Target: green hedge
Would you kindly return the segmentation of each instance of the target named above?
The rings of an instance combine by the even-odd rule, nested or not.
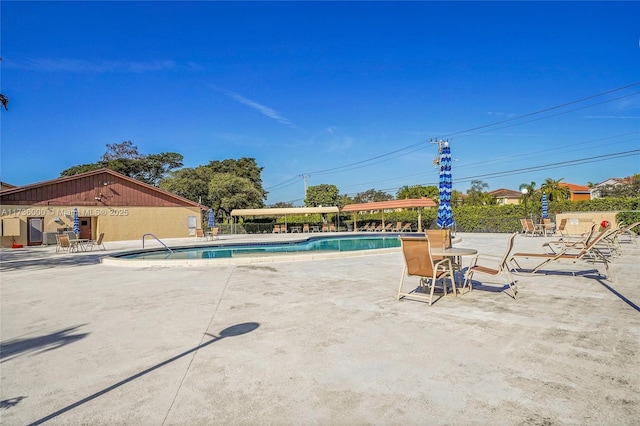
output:
[[[541,202],[529,202],[526,206],[522,204],[510,205],[468,206],[454,207],[453,212],[456,223],[456,230],[460,232],[487,232],[506,233],[517,232],[522,229],[520,219],[526,217],[533,217],[535,221],[539,220],[541,212]],[[574,211],[621,211],[616,215],[617,222],[630,224],[640,220],[640,197],[632,198],[604,198],[578,202],[564,201],[550,201],[549,206],[549,212],[551,219],[555,222],[555,214]],[[418,228],[418,214],[416,210],[404,210],[397,212],[385,212],[384,217],[385,223],[409,222],[415,232]],[[242,223],[243,229],[248,233],[258,233],[271,232],[274,223],[285,223],[285,217],[280,217],[252,222],[246,221]],[[305,224],[317,225],[322,223],[322,218],[320,214],[287,216],[286,221],[288,225],[296,225],[301,226]],[[437,209],[422,209],[422,229],[437,229]],[[379,225],[382,221],[382,213],[363,213],[357,215],[357,223],[359,227],[371,222]],[[339,216],[340,231],[353,226],[353,214],[343,214]],[[335,215],[327,215],[327,221],[335,224]]]

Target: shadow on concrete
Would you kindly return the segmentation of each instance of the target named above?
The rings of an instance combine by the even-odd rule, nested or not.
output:
[[[473,291],[481,291],[493,293],[500,293],[506,291],[510,291],[510,286],[507,284],[501,284],[497,283],[495,284],[484,284],[479,281],[471,280],[472,288],[473,286]]]
[[[14,407],[19,404],[22,400],[26,398],[26,396],[21,396],[12,398],[5,399],[0,401],[0,409],[6,410],[10,408]]]
[[[220,336],[215,336],[205,332],[206,335],[213,337],[213,339],[199,345],[144,370],[120,381],[89,396],[67,406],[59,410],[33,422],[29,425],[38,425],[46,422],[77,407],[103,395],[134,380],[154,371],[175,361],[189,354],[193,353],[218,341],[224,338],[237,336],[251,332],[259,327],[259,323],[251,322],[234,325],[226,328],[220,332]]]
[[[62,267],[94,265],[100,263],[100,259],[105,255],[94,254],[96,255],[82,255],[66,254],[64,255],[58,255],[35,258],[23,259],[16,257],[7,258],[7,256],[3,256],[0,265],[0,272],[5,272],[21,270],[38,270]]]
[[[593,278],[594,279],[604,287],[619,298],[621,300],[626,303],[632,308],[638,312],[640,312],[640,307],[627,298],[612,287],[606,283],[598,276],[589,276],[589,278]]]
[[[71,334],[72,332],[85,324],[68,328],[46,335],[22,339],[16,339],[0,342],[0,362],[4,362],[25,353],[36,352],[47,352],[56,349],[74,342],[86,337],[89,333]]]

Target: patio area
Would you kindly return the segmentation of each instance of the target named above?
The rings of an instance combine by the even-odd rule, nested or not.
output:
[[[395,299],[403,263],[401,250],[314,260],[213,266],[123,267],[100,263],[100,258],[115,251],[142,247],[140,241],[106,243],[106,251],[56,255],[54,246],[1,251],[1,421],[3,425],[45,424],[137,425],[286,424],[342,425],[347,424],[538,424],[637,425],[640,409],[640,245],[623,244],[623,254],[611,262],[612,279],[605,279],[596,272],[601,265],[557,263],[544,268],[548,275],[518,276],[518,300],[504,294],[501,285],[474,285],[474,291],[458,297],[444,297],[431,306],[421,302]],[[459,234],[461,247],[471,247],[481,253],[502,255],[508,234]],[[302,238],[301,234],[224,235],[215,243]],[[517,237],[514,243],[518,251],[541,251],[542,243],[554,237]],[[166,240],[171,245],[211,243],[191,239]]]

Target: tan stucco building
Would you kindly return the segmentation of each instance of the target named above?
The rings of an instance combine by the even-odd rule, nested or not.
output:
[[[73,221],[74,209],[78,212],[80,227],[79,238],[96,239],[100,233],[104,233],[104,241],[132,240],[141,239],[144,234],[150,233],[159,238],[175,238],[195,235],[196,228],[202,228],[203,206],[190,200],[107,169],[101,169],[95,171],[14,188],[4,189],[0,192],[0,214],[2,221],[1,247],[10,247],[14,244],[31,245],[56,244],[55,234],[73,231]]]

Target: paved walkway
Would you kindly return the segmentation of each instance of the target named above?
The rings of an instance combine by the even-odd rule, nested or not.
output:
[[[604,280],[592,264],[550,264],[547,275],[518,277],[518,301],[502,292],[503,284],[478,283],[475,290],[458,298],[446,297],[430,306],[420,302],[394,299],[403,264],[400,249],[382,254],[308,261],[287,261],[265,264],[163,267],[121,267],[99,262],[104,253],[141,247],[141,241],[107,242],[108,252],[56,254],[54,246],[0,251],[1,288],[0,421],[2,425],[48,424],[57,425],[219,425],[472,424],[537,424],[638,425],[640,407],[640,246],[626,243],[611,267],[613,278]],[[497,234],[463,234],[459,246],[476,248],[482,253],[502,255],[508,236]],[[540,250],[544,237],[516,237],[516,250]],[[257,237],[222,236],[222,241],[241,241]],[[265,235],[258,238],[273,240],[292,237],[288,235]],[[193,239],[169,240],[170,245],[194,243]],[[561,271],[579,271],[575,277]]]

